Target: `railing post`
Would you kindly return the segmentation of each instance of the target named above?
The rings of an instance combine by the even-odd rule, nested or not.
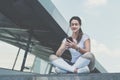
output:
[[[29,30],[28,33],[29,33],[28,40],[25,52],[23,59],[22,66],[21,65],[21,70],[19,71],[23,71],[24,70],[27,57],[27,53],[28,54],[31,41],[32,35],[32,30]]]

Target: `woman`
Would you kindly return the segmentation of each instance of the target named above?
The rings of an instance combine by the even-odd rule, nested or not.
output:
[[[81,27],[81,19],[77,16],[73,16],[70,20],[69,22],[71,30],[72,30],[72,40],[68,39],[70,38],[65,38],[62,42],[61,46],[59,48],[56,53],[56,55],[50,55],[49,60],[50,58],[51,64],[52,64],[56,67],[55,69],[57,73],[65,73],[69,72],[78,73],[88,73],[94,69],[95,61],[94,55],[91,53],[90,52],[90,39],[88,35],[83,33]],[[69,63],[65,60],[62,58],[61,57],[62,54],[66,49],[70,51],[72,57],[71,62],[72,63]]]

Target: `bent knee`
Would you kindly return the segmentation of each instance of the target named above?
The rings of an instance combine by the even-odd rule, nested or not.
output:
[[[49,60],[52,61],[58,58],[56,55],[53,54],[49,56]]]
[[[85,53],[81,56],[90,60],[94,60],[95,58],[93,54],[94,53],[89,52]]]
[[[94,69],[95,65],[95,57],[93,53],[89,52],[86,53],[81,56],[83,57],[90,60],[89,67],[90,71],[92,71]]]

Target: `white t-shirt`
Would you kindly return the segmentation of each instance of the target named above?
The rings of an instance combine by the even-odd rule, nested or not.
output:
[[[67,49],[70,51],[72,58],[71,62],[74,63],[75,63],[75,61],[83,54],[79,52],[72,48]],[[76,45],[78,46],[83,49],[84,49],[85,45],[84,47],[84,43],[88,38],[89,40],[89,36],[87,34],[83,34],[81,39],[79,43]],[[64,38],[63,41],[64,43],[66,40],[66,38]],[[76,41],[75,38],[74,41]]]

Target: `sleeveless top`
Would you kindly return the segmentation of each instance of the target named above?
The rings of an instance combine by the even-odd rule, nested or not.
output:
[[[72,48],[68,48],[69,52],[70,51],[72,59],[71,60],[72,63],[76,63],[74,62],[83,54],[79,52]],[[84,49],[85,45],[84,47],[84,43],[88,38],[89,40],[89,36],[87,34],[83,34],[81,39],[79,43],[76,45],[78,46],[83,49]],[[62,42],[65,42],[66,40],[66,38],[64,38]],[[75,38],[74,41],[76,41]]]

